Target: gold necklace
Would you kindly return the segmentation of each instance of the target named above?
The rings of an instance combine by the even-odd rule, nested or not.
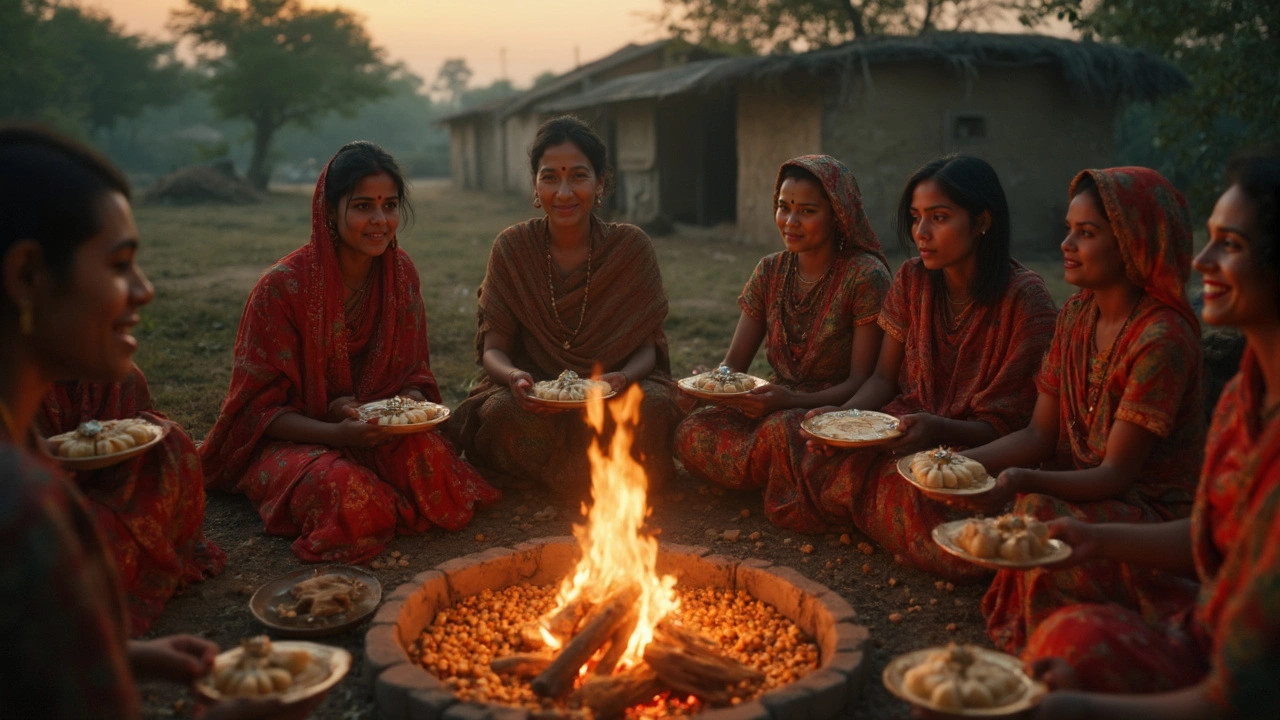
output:
[[[590,236],[588,252],[584,295],[581,306],[579,319],[576,328],[571,332],[561,319],[558,310],[553,274],[553,263],[551,253],[550,233],[548,229],[546,240],[546,254],[549,291],[555,319],[568,338],[563,341],[563,349],[569,350],[572,342],[576,339],[584,324],[592,272],[592,258],[594,247],[594,235]]]
[[[1087,391],[1087,412],[1092,415],[1112,366],[1117,347],[1129,325],[1135,316],[1138,308],[1142,301],[1141,297],[1135,303],[1108,350],[1104,366],[1096,385]],[[1100,311],[1094,318],[1094,326],[1091,340],[1096,348],[1097,321],[1100,316]],[[1088,383],[1088,373],[1086,373],[1086,383]]]

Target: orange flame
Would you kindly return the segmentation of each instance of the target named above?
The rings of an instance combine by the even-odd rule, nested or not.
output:
[[[574,525],[574,533],[582,550],[582,559],[560,588],[557,606],[548,617],[580,597],[592,604],[600,603],[618,591],[638,583],[641,595],[637,605],[638,621],[617,669],[622,670],[639,664],[646,646],[652,641],[654,628],[663,617],[679,607],[673,589],[676,581],[673,576],[659,577],[656,572],[657,540],[641,531],[649,510],[647,503],[647,477],[642,467],[630,455],[643,394],[638,385],[632,385],[622,399],[607,405],[597,392],[588,399],[588,423],[597,433],[588,452],[591,470],[592,502],[586,526]],[[607,456],[600,448],[600,438],[606,427],[606,409],[611,416],[615,426]]]

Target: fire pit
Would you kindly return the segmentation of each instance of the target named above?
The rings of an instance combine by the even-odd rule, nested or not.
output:
[[[542,538],[509,548],[496,548],[446,562],[397,588],[376,615],[365,642],[365,676],[382,717],[391,720],[460,720],[490,716],[515,719],[529,717],[529,710],[504,705],[463,702],[436,677],[411,660],[407,650],[434,621],[438,613],[471,596],[520,584],[535,586],[556,585],[573,569],[582,554],[574,537]],[[838,594],[791,569],[755,559],[739,560],[709,554],[708,548],[663,544],[657,558],[659,572],[676,576],[679,587],[741,590],[777,609],[817,643],[820,655],[818,667],[799,680],[733,707],[709,709],[701,715],[709,719],[731,720],[834,717],[856,699],[864,672],[862,645],[869,635],[863,626],[854,624],[854,610]]]
[[[854,610],[837,595],[789,569],[707,555],[707,549],[671,546],[661,549],[648,527],[647,477],[629,453],[642,395],[634,386],[621,401],[606,406],[598,396],[588,401],[587,420],[599,437],[609,437],[607,454],[598,439],[589,449],[593,500],[585,525],[574,527],[576,539],[548,539],[485,552],[444,563],[397,590],[376,617],[366,639],[366,670],[382,716],[391,719],[513,717],[599,717],[654,717],[722,707],[709,715],[738,718],[832,717],[852,700],[861,679],[861,646],[866,630],[853,624]],[[678,583],[692,602],[683,621]]]

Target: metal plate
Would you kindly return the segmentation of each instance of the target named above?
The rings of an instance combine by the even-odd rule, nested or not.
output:
[[[396,425],[384,425],[380,423],[373,423],[383,428],[390,434],[411,434],[429,430],[446,421],[451,416],[451,411],[447,406],[422,400],[421,404],[430,405],[433,409],[434,414],[431,420],[424,423]],[[375,409],[383,406],[388,400],[379,400],[361,405],[358,409],[363,419],[365,409]]]
[[[320,637],[342,633],[358,624],[373,613],[381,601],[382,591],[380,583],[376,577],[362,568],[345,565],[330,565],[296,571],[276,578],[259,587],[249,601],[250,610],[257,620],[280,636],[289,637]],[[292,605],[296,602],[289,593],[299,583],[323,575],[337,575],[361,582],[366,590],[355,600],[351,609],[346,612],[327,617],[303,616],[296,618],[281,617],[275,608],[282,604]],[[313,617],[314,621],[308,622],[307,617]]]
[[[257,696],[264,698],[279,698],[285,707],[304,701],[328,690],[343,678],[351,668],[352,655],[346,650],[306,641],[272,641],[273,648],[282,651],[306,650],[312,657],[311,664],[295,678],[295,685],[282,693]],[[201,697],[217,702],[225,697],[213,687],[213,672],[195,682],[195,690]],[[243,650],[238,647],[219,654],[214,663],[215,670],[236,663],[243,654]]]
[[[835,411],[814,416],[803,421],[801,427],[812,436],[831,446],[841,448],[854,448],[876,446],[888,443],[902,434],[898,429],[899,422],[896,417],[879,411],[855,410]],[[851,429],[859,429],[858,434],[850,433]]]
[[[925,661],[929,655],[947,648],[936,647],[913,651],[894,658],[885,668],[882,677],[885,687],[894,695],[910,704],[958,717],[1003,717],[1018,714],[1036,706],[1047,691],[1047,687],[1041,682],[1030,677],[1024,672],[1021,661],[1016,657],[986,648],[969,646],[980,661],[997,665],[1011,672],[1022,683],[1022,692],[1003,705],[985,708],[944,709],[933,704],[927,699],[918,697],[906,691],[903,685],[905,672]]]
[[[946,552],[979,566],[999,570],[1025,570],[1058,563],[1069,558],[1073,548],[1058,539],[1050,537],[1047,541],[1050,550],[1042,556],[1023,562],[1007,560],[1000,558],[982,558],[971,554],[958,545],[957,539],[962,529],[972,519],[962,519],[941,524],[933,529],[932,536],[935,542]]]

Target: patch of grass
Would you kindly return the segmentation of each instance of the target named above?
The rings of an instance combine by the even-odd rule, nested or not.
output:
[[[137,361],[148,377],[156,406],[189,429],[194,438],[203,437],[216,418],[228,385],[236,330],[248,293],[262,273],[276,260],[308,241],[310,230],[310,193],[284,192],[270,194],[262,204],[234,207],[139,206],[135,210],[143,244],[141,263],[158,288],[155,301],[144,310]],[[414,185],[415,224],[400,233],[401,242],[421,274],[429,327],[432,365],[446,403],[456,406],[477,376],[474,340],[476,323],[475,300],[493,239],[502,229],[534,214],[524,196],[497,196],[460,191],[439,180]],[[673,235],[654,239],[671,304],[666,326],[675,375],[682,375],[695,365],[718,363],[728,346],[739,315],[736,299],[759,259],[776,247],[738,245],[726,236],[699,233],[696,237]],[[1044,276],[1059,305],[1069,294],[1057,258],[1025,262]],[[754,374],[768,373],[762,351],[751,366]],[[896,268],[902,256],[890,254],[890,265]]]

